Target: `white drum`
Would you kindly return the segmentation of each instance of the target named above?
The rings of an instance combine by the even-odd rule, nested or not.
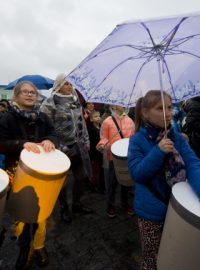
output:
[[[129,138],[125,138],[121,139],[112,144],[111,149],[113,160],[116,176],[118,181],[121,185],[128,186],[132,186],[134,185],[133,181],[130,176],[128,170],[128,165],[127,156],[128,152]]]
[[[159,249],[158,258],[157,262],[158,270],[195,270],[200,269],[200,202],[196,195],[190,186],[187,182],[182,182],[175,185],[172,189],[172,194],[168,208],[167,214],[165,222],[161,241]]]
[[[21,153],[19,162],[14,179],[12,191],[9,197],[8,208],[11,215],[17,220],[24,222],[30,223],[39,222],[44,220],[49,217],[53,209],[60,191],[66,179],[67,172],[70,166],[70,160],[65,154],[58,150],[53,151],[46,153],[40,146],[41,153],[37,153],[29,152],[24,149]]]
[[[9,179],[8,175],[4,170],[0,169],[0,225],[1,227],[1,222],[3,215],[6,199],[7,192],[9,183]]]

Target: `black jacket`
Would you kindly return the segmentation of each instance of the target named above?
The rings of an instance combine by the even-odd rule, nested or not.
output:
[[[183,127],[183,132],[187,134],[189,138],[189,142],[191,146],[195,152],[198,157],[200,157],[200,97],[196,97],[189,100],[186,103],[185,110],[187,114],[186,117],[185,124]]]
[[[11,111],[7,111],[0,120],[0,153],[5,155],[6,157],[5,163],[7,168],[15,164],[15,163],[19,158],[20,153],[23,148],[23,144],[26,142],[34,142],[39,143],[44,140],[47,139],[51,141],[58,147],[58,139],[55,132],[54,127],[49,117],[44,113],[40,112],[38,119],[34,122],[30,121],[30,120],[18,115]]]

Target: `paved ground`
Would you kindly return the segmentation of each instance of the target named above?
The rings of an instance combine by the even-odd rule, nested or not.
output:
[[[95,212],[91,215],[75,215],[71,224],[67,225],[61,222],[59,216],[59,207],[56,205],[51,219],[48,226],[46,242],[46,246],[49,253],[50,261],[49,265],[42,269],[57,270],[131,270],[138,270],[138,263],[140,252],[137,222],[136,217],[130,217],[119,208],[118,215],[115,219],[110,219],[106,216],[105,211],[106,206],[105,195],[87,192],[84,198],[84,202],[92,207]],[[14,269],[14,265],[18,251],[15,241],[10,240],[11,234],[11,230],[9,230],[3,245],[0,251],[0,270],[9,270]],[[9,228],[12,220],[6,213],[4,222]],[[35,270],[39,269],[33,260],[29,270]]]

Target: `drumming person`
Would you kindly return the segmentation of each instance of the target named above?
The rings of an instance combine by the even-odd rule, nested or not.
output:
[[[5,162],[7,171],[12,176],[21,152],[23,148],[34,153],[39,153],[38,144],[43,147],[44,151],[48,152],[53,151],[58,144],[58,140],[52,123],[48,116],[38,110],[37,105],[38,92],[36,87],[30,81],[25,81],[17,84],[14,89],[11,109],[7,112],[4,115],[0,120],[0,153],[5,154],[6,158]],[[21,222],[16,222],[16,232],[17,242],[20,248],[19,255],[16,262],[15,269],[25,269],[30,257],[32,242],[38,265],[41,266],[48,264],[48,255],[44,245],[46,232],[45,227],[46,222],[30,224],[25,224]]]
[[[107,155],[106,157],[108,161],[108,172],[105,178],[105,184],[107,191],[107,216],[110,218],[114,218],[116,215],[115,196],[117,184],[117,180],[111,153],[111,145],[118,140],[124,138],[128,138],[134,134],[135,128],[134,122],[132,120],[125,112],[125,108],[121,106],[110,106],[112,115],[106,118],[103,122],[101,127],[100,134],[101,139],[97,145],[97,149],[101,151],[106,151]],[[128,201],[128,195],[129,187],[121,185],[121,206],[126,210],[129,215],[133,215],[133,209],[130,205]]]
[[[142,98],[138,100],[135,111],[136,115],[136,134],[130,140],[128,154],[128,163],[129,171],[135,183],[135,190],[134,203],[135,211],[138,216],[139,229],[141,237],[142,255],[140,270],[157,270],[156,263],[157,255],[168,205],[170,195],[173,184],[182,181],[186,181],[186,176],[189,183],[200,198],[200,161],[196,156],[181,133],[176,131],[171,127],[172,113],[172,98],[165,92],[163,92],[164,97],[165,121],[161,96],[161,91],[157,90],[151,90]],[[165,122],[167,129],[165,132]]]
[[[51,97],[44,101],[39,109],[45,113],[53,120],[55,128],[60,140],[60,148],[69,158],[71,162],[71,169],[73,176],[72,199],[72,212],[76,214],[90,214],[94,211],[88,207],[84,206],[81,200],[83,193],[83,188],[84,180],[88,179],[88,173],[91,174],[91,166],[88,152],[90,145],[89,137],[84,119],[82,114],[82,110],[77,93],[73,88],[71,84],[65,80],[66,75],[62,73],[55,79]],[[67,186],[64,186],[59,195],[59,201],[61,208],[61,218],[65,223],[70,223],[72,219],[71,213],[67,196]],[[88,161],[87,171],[85,168],[85,161]],[[85,154],[85,158],[81,157]]]

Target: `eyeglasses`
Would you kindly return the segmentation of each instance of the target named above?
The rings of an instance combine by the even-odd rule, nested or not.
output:
[[[20,91],[21,94],[25,96],[30,96],[28,95],[33,96],[34,96],[34,97],[38,95],[38,93],[34,91],[31,91],[24,89]]]

